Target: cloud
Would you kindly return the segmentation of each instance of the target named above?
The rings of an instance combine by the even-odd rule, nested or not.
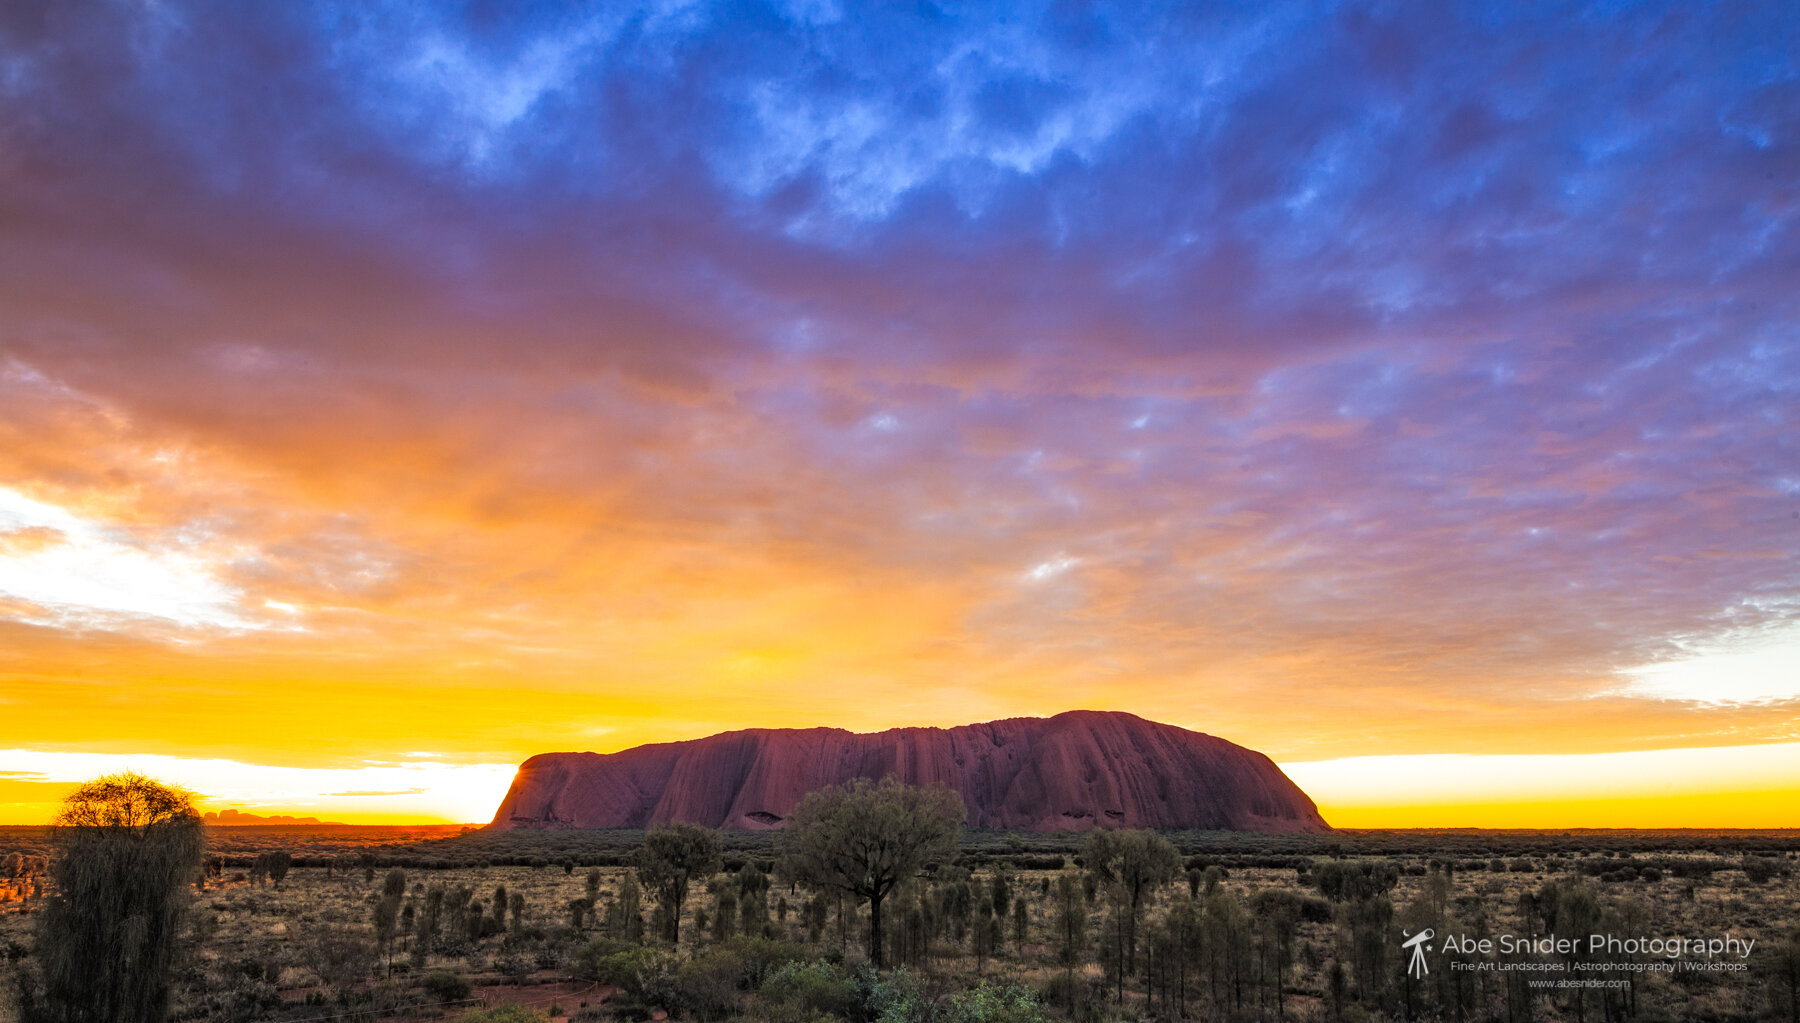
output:
[[[147,722],[124,665],[154,665],[198,706],[299,714],[388,751],[446,747],[444,721],[408,719],[409,684],[433,690],[462,755],[645,740],[750,723],[898,724],[1089,705],[1126,707],[1309,757],[1391,748],[1667,745],[1772,740],[1788,727],[1777,705],[1702,706],[1621,685],[1697,642],[1794,621],[1796,255],[1794,14],[1658,8],[1375,13],[1314,7],[859,13],[820,33],[801,14],[773,9],[451,11],[406,5],[205,11],[175,5],[11,18],[1,29],[1,253],[0,490],[36,510],[0,539],[7,565],[81,559],[83,572],[7,573],[1,666],[31,702],[15,726],[78,734],[59,683],[84,676]],[[337,708],[295,710],[262,679],[270,668],[307,682],[359,678],[406,736]],[[494,694],[529,689],[530,722]]]
[[[64,509],[0,487],[0,526],[12,527],[0,532],[0,567],[6,569],[0,592],[6,606],[19,608],[27,618],[81,628],[134,619],[159,619],[186,626],[251,627],[233,609],[234,595],[211,576],[202,560],[193,556],[192,548],[205,541],[191,530],[172,538],[133,537],[125,530],[71,514]]]

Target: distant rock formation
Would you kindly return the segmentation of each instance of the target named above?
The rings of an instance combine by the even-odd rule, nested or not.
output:
[[[1171,829],[1218,829],[1269,832],[1320,832],[1330,830],[1311,801],[1268,757],[1222,739],[1119,712],[1072,711],[1049,718],[1015,718],[945,729],[918,727],[863,734],[833,728],[741,730],[688,741],[646,745],[611,754],[547,752],[524,761],[489,828],[640,828],[677,821],[745,831],[779,828],[806,793],[859,777],[878,779],[891,773],[908,784],[948,786],[962,798],[971,828],[1035,831],[1079,831],[1096,826]]]
[[[216,826],[324,826],[334,823],[321,821],[313,817],[297,817],[280,815],[264,816],[242,812],[235,809],[227,809],[222,811],[205,813],[203,818],[205,825]]]

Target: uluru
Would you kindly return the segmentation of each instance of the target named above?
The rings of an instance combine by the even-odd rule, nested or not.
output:
[[[807,792],[860,777],[878,779],[890,774],[911,785],[945,785],[961,796],[971,828],[1032,831],[1077,831],[1101,827],[1307,832],[1330,830],[1311,800],[1267,756],[1223,739],[1121,712],[1073,711],[1046,718],[1013,718],[949,728],[908,727],[863,734],[835,728],[737,730],[692,740],[645,745],[609,754],[564,752],[535,755],[522,764],[490,828],[642,828],[675,821],[743,831],[779,828]]]

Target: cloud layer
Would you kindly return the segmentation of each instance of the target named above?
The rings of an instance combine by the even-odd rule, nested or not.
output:
[[[573,11],[412,5],[9,4],[0,22],[0,489],[0,539],[0,741],[321,759],[346,745],[503,759],[556,746],[614,746],[741,725],[946,723],[1083,706],[1123,708],[1230,736],[1293,759],[1395,752],[1570,752],[1791,740],[1799,685],[1739,701],[1633,686],[1634,670],[1732,644],[1790,642],[1800,609],[1800,316],[1800,14],[1789,8],[1442,5],[1380,14],[1308,3],[1209,10],[940,7],[865,13],[823,3]],[[187,580],[151,608],[27,584],[26,567],[79,555],[91,581],[144,564]]]

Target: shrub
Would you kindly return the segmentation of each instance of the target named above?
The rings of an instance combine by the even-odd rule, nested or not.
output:
[[[743,959],[727,948],[712,951],[681,964],[675,971],[673,978],[673,1002],[686,1014],[701,1020],[719,1020],[735,1016],[739,1000],[738,994],[744,982]]]
[[[1313,871],[1316,883],[1321,893],[1334,902],[1357,901],[1386,893],[1396,886],[1400,873],[1397,864],[1387,860],[1372,860],[1350,861],[1335,860],[1316,863]]]
[[[1329,902],[1284,889],[1267,889],[1257,893],[1251,900],[1252,911],[1258,918],[1268,918],[1284,911],[1294,919],[1307,922],[1328,923],[1333,919],[1333,912]]]
[[[896,969],[885,981],[872,973],[864,978],[864,1008],[862,1017],[877,1023],[926,1023],[935,1017],[934,1006],[922,993],[917,982],[905,969]]]
[[[457,1017],[458,1023],[549,1023],[550,1017],[544,1013],[518,1004],[512,1004],[492,1009],[472,1009]]]
[[[615,956],[640,947],[624,941],[602,937],[597,937],[584,944],[572,957],[571,972],[580,979],[605,983],[614,983],[604,979],[601,974],[609,967],[602,965]]]
[[[943,1018],[950,1023],[1044,1023],[1046,1017],[1036,997],[1029,989],[1014,985],[1002,987],[984,982],[975,988],[957,993],[951,997],[949,1007]]]
[[[861,999],[859,986],[855,978],[838,966],[821,962],[788,962],[770,974],[761,984],[760,993],[767,1000],[781,1006],[796,1008],[809,1013],[821,1013],[840,1018],[848,1018],[854,1014]]]
[[[574,970],[578,977],[620,987],[627,999],[640,1005],[668,1009],[677,1003],[672,985],[675,959],[668,953],[642,946],[628,946],[618,951],[606,952],[603,945],[608,939],[597,939],[577,953]]]
[[[1107,986],[1100,978],[1078,974],[1058,972],[1046,978],[1041,990],[1042,1000],[1049,1004],[1062,1006],[1073,1020],[1087,1020],[1095,1018],[1095,1009],[1109,1001],[1110,997]]]
[[[1765,883],[1782,871],[1782,865],[1778,860],[1755,856],[1745,856],[1742,861],[1741,867],[1746,877],[1751,883],[1759,885]]]
[[[726,947],[740,959],[746,984],[752,988],[759,987],[767,977],[788,964],[807,960],[811,957],[805,945],[761,937],[747,937],[741,936],[731,940]]]
[[[517,952],[505,952],[494,961],[494,968],[515,985],[521,984],[536,969],[533,960]]]
[[[459,974],[448,970],[439,969],[427,972],[420,982],[421,988],[434,999],[442,1004],[452,1003],[469,998],[472,990],[469,982]]]

